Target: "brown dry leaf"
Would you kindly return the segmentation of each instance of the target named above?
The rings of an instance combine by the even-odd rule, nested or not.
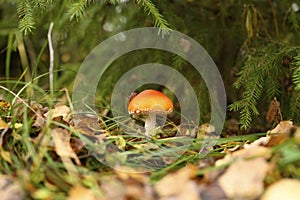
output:
[[[126,192],[125,185],[120,181],[117,180],[115,176],[111,175],[110,176],[106,176],[102,177],[101,182],[102,180],[101,188],[105,193],[105,199],[110,200],[110,199],[113,200],[115,199],[119,200],[125,200],[126,198]]]
[[[269,140],[267,144],[265,146],[269,147],[273,147],[273,146],[283,143],[287,138],[288,137],[284,134],[276,134],[278,135],[273,135],[269,136]]]
[[[293,136],[297,129],[297,127],[293,125],[293,122],[291,121],[282,121],[272,130],[267,132],[270,137],[268,143],[267,142],[266,146],[271,147],[282,143],[289,137]]]
[[[264,186],[263,182],[266,174],[268,170],[268,165],[265,159],[260,157],[261,158],[257,158],[249,160],[238,160],[230,166],[224,174],[219,178],[218,182],[228,198],[233,199],[242,199],[244,200],[257,198],[263,192]]]
[[[293,136],[297,137],[297,127],[293,125],[293,122],[291,121],[281,121],[275,128],[269,131],[268,130],[268,135],[264,137],[262,137],[256,140],[250,144],[245,144],[245,148],[254,148],[259,146],[263,146],[270,147],[283,143],[287,138]]]
[[[76,168],[72,161],[73,158],[75,160],[76,165],[81,165],[80,161],[75,153],[71,147],[70,140],[71,134],[68,130],[60,128],[56,128],[51,131],[51,134],[55,147],[56,154],[59,155],[70,177],[75,181],[79,181],[78,173]]]
[[[227,199],[225,194],[221,187],[217,184],[213,183],[215,184],[207,185],[209,186],[200,185],[201,197],[202,199],[209,200],[223,200]]]
[[[109,147],[105,145],[103,145],[106,138],[106,136],[108,132],[105,130],[101,128],[101,125],[98,118],[97,117],[92,115],[77,114],[72,116],[72,124],[71,122],[72,128],[73,128],[81,134],[86,136],[85,137],[94,142],[94,144],[100,144],[101,148],[97,148],[97,153],[101,154],[104,153],[104,149],[105,149]],[[86,144],[83,140],[79,140],[81,141],[76,141],[77,145],[75,149],[80,151]]]
[[[270,135],[279,134],[286,134],[288,136],[292,136],[295,131],[296,131],[297,127],[293,125],[293,122],[288,120],[289,121],[281,121],[275,128],[270,131],[268,131],[269,136]]]
[[[74,126],[79,132],[83,134],[92,136],[95,135],[99,135],[107,133],[107,131],[101,128],[101,126],[98,118],[97,117],[92,115],[76,114],[75,116],[74,114],[72,121]]]
[[[124,192],[127,199],[137,199],[154,200],[154,193],[150,185],[149,181],[149,177],[144,173],[138,173],[140,169],[134,169],[126,167],[122,167],[115,171],[119,180],[122,182],[125,188]]]
[[[48,112],[48,108],[46,108],[42,107],[42,105],[35,102],[31,103],[31,105],[32,109],[36,111],[37,112],[33,115],[35,120],[34,121],[33,125],[32,126],[40,128],[44,126],[45,124],[45,119],[44,115],[47,110]]]
[[[24,199],[24,193],[22,188],[21,185],[12,178],[8,176],[4,175],[0,175],[0,194],[1,200],[20,200]]]
[[[62,106],[58,106],[53,109],[50,110],[46,113],[45,114],[46,117],[51,117],[51,119],[62,117],[62,118],[65,122],[69,123],[69,122],[71,118],[71,110],[68,106],[64,105],[60,105]]]
[[[298,125],[296,132],[295,130],[294,136],[296,139],[300,139],[300,128]]]
[[[64,158],[70,158],[74,159],[77,165],[80,165],[80,161],[75,153],[71,147],[70,140],[71,134],[68,130],[60,128],[56,128],[51,131],[52,138],[54,142],[55,146],[55,150],[58,155],[64,160]],[[66,164],[65,162],[64,164]]]
[[[80,185],[76,185],[78,186],[73,187],[69,192],[68,200],[97,200],[96,196],[95,195],[92,190],[90,190]]]
[[[34,127],[40,128],[44,126],[45,124],[45,119],[39,116],[42,116],[40,115],[38,116],[37,116],[33,124],[31,125]]]
[[[192,178],[196,176],[197,167],[193,166],[187,166],[183,168],[174,173],[168,174],[155,185],[155,189],[162,200],[163,199],[167,199],[186,200],[186,199],[193,200],[197,200],[201,199],[200,194],[200,192],[198,186],[195,181],[191,180]]]
[[[30,112],[31,119],[34,121],[32,126],[40,128],[44,126],[45,122],[44,114],[48,111],[48,108],[43,106],[35,101],[30,101],[30,105],[28,100],[18,99],[13,106],[14,106],[14,113],[15,117],[20,118],[22,118],[24,114],[24,108],[28,108],[28,112],[29,110]]]
[[[282,121],[282,116],[280,107],[280,103],[281,102],[277,101],[276,96],[271,102],[269,108],[269,109],[266,116],[266,120],[270,123],[274,122],[276,123],[280,123],[278,122]]]
[[[262,197],[262,200],[281,200],[285,199],[290,200],[299,200],[300,198],[300,189],[299,191],[300,186],[300,182],[299,180],[291,179],[283,179],[269,186],[265,192]]]
[[[71,147],[75,153],[76,154],[77,154],[83,150],[84,146],[84,144],[82,140],[78,138],[73,138],[70,142]]]
[[[270,158],[271,154],[271,150],[269,148],[262,146],[249,146],[249,147],[236,151],[235,152],[226,154],[224,158],[216,161],[215,166],[225,165],[230,163],[235,160],[240,159],[250,159],[254,157],[262,157],[266,159]]]

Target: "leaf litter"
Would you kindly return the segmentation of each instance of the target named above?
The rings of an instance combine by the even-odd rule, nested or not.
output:
[[[138,137],[123,135],[119,128],[107,129],[110,124],[103,124],[104,118],[80,114],[74,115],[68,106],[62,105],[49,109],[36,102],[18,101],[13,105],[15,121],[6,114],[11,105],[2,100],[0,105],[1,109],[0,128],[1,133],[0,154],[1,158],[0,189],[1,197],[9,199],[53,199],[61,197],[65,197],[71,200],[84,199],[154,199],[175,200],[192,199],[257,199],[261,198],[267,200],[279,197],[291,199],[299,199],[298,191],[293,188],[299,188],[299,181],[286,177],[285,172],[280,174],[280,167],[277,163],[285,154],[282,146],[289,142],[299,144],[300,129],[290,121],[279,120],[280,104],[274,100],[270,107],[268,120],[278,124],[264,136],[257,139],[246,140],[241,137],[231,138],[231,141],[220,143],[209,149],[202,148],[204,138],[215,139],[214,127],[208,124],[204,124],[198,127],[192,126],[191,129],[181,126],[175,128],[181,133],[179,138],[170,139],[168,133],[164,137],[164,130],[159,133],[160,137],[152,141],[143,137]],[[32,150],[44,155],[40,155],[40,166],[33,165],[31,159],[23,166],[28,178],[20,178],[18,173],[5,174],[5,166],[13,166],[16,162],[16,156],[22,156],[20,152],[16,152],[16,148],[19,148],[25,126],[22,115],[30,115],[32,129],[26,144],[34,146]],[[144,151],[154,153],[157,157],[144,157],[140,160],[146,163],[143,167],[149,167],[148,164],[165,167],[143,173],[133,166],[123,167],[119,164],[125,163],[138,154],[143,155]],[[173,150],[181,155],[178,159],[167,160],[170,154],[158,153],[166,149]],[[112,169],[102,164],[100,160],[115,162],[116,169]],[[91,153],[89,145],[94,145],[101,159],[96,158]],[[184,140],[192,142],[191,148],[182,152],[180,146],[188,144]],[[199,159],[199,151],[208,151],[208,156]],[[114,155],[124,155],[123,160],[116,162]],[[31,107],[27,113],[25,102]],[[83,135],[87,140],[83,140],[79,135]],[[22,157],[31,157],[29,153]],[[279,175],[271,172],[279,171]],[[10,140],[14,140],[12,146]],[[32,177],[34,173],[38,176]],[[13,170],[21,170],[17,168]]]

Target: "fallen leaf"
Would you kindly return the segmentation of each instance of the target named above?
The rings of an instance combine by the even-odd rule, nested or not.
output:
[[[267,136],[259,138],[250,144],[245,144],[245,148],[252,148],[256,147],[261,146],[271,147],[282,143],[289,137],[293,136],[297,138],[299,136],[297,132],[297,130],[298,130],[296,126],[294,126],[292,121],[281,121],[275,128],[269,131],[268,130]]]
[[[92,190],[86,188],[80,185],[76,185],[78,186],[73,187],[69,192],[68,200],[95,200],[97,199],[95,195]]]
[[[300,128],[298,125],[296,132],[295,130],[294,136],[296,139],[300,139]]]
[[[206,186],[200,185],[201,197],[202,199],[209,200],[223,200],[227,199],[225,194],[221,187],[217,184],[211,184],[213,185]]]
[[[52,119],[60,117],[62,117],[62,118],[65,122],[69,123],[69,122],[71,118],[71,110],[68,106],[64,105],[60,105],[62,106],[58,106],[53,109],[50,110],[46,113],[45,114],[46,117],[49,117],[50,115],[51,119]]]
[[[78,154],[82,149],[83,151],[84,145],[84,144],[82,140],[78,138],[72,138],[72,140],[70,142],[71,147],[75,153],[76,154]]]
[[[90,115],[92,116],[81,114],[75,114],[72,119],[72,123],[76,130],[82,134],[93,136],[93,135],[97,135],[106,134],[107,132],[106,130],[102,129],[98,118],[96,116]]]
[[[139,173],[139,169],[134,169],[127,167],[121,167],[114,171],[116,172],[118,178],[123,184],[125,188],[124,192],[125,192],[126,199],[137,199],[154,200],[154,193],[150,184],[148,176],[144,173]]]
[[[0,130],[2,130],[7,128],[10,126],[4,121],[3,120],[0,116]]]
[[[219,166],[228,164],[234,161],[234,160],[243,159],[250,159],[256,157],[262,157],[266,159],[268,159],[271,155],[271,151],[269,148],[262,146],[251,146],[231,153],[227,153],[224,158],[220,159],[216,161],[215,166]]]
[[[299,190],[300,186],[300,182],[299,180],[291,179],[283,179],[277,182],[276,182],[269,186],[263,195],[261,199],[264,200],[281,200],[285,199],[292,200],[299,200],[300,198],[300,192]]]
[[[48,108],[43,106],[35,101],[31,101],[20,99],[18,99],[14,104],[14,116],[21,119],[23,118],[25,108],[29,110],[30,116],[33,121],[33,126],[36,127],[40,128],[44,126],[45,122],[45,118],[44,114],[48,111]],[[29,103],[30,101],[30,105]]]
[[[280,107],[280,103],[281,102],[277,101],[276,96],[271,102],[269,108],[269,109],[266,116],[266,120],[270,123],[274,122],[279,123],[281,120],[282,122],[282,116]]]
[[[281,121],[275,128],[270,131],[268,131],[269,136],[270,135],[279,134],[286,134],[288,136],[292,136],[295,131],[296,131],[297,127],[293,125],[293,122],[291,121]]]
[[[244,148],[248,149],[246,148],[253,148],[261,146],[265,146],[269,143],[271,136],[264,136],[266,137],[262,137],[249,144],[245,144],[244,147]]]
[[[13,164],[12,159],[11,161],[11,156],[9,151],[4,150],[2,146],[0,146],[0,155],[2,158],[3,159],[11,164]]]
[[[52,193],[51,195],[51,191],[47,188],[43,187],[45,188],[40,188],[31,193],[31,195],[33,198],[34,199],[51,199]]]
[[[291,121],[281,121],[273,130],[269,131],[268,132],[268,136],[270,137],[268,143],[264,146],[270,147],[283,143],[288,137],[292,137],[296,131],[297,129],[297,127],[293,125],[293,122]]]
[[[4,175],[0,175],[0,194],[1,200],[20,200],[24,199],[24,192],[20,184],[17,182],[11,177]]]
[[[201,199],[199,190],[198,186],[195,181],[191,179],[196,176],[196,172],[197,168],[194,166],[187,166],[183,168],[174,173],[169,174],[167,175],[163,178],[155,185],[155,189],[162,200],[163,199],[167,199],[186,200],[186,199],[193,200],[197,200]]]
[[[55,150],[57,154],[58,155],[59,155],[70,177],[75,181],[79,181],[81,179],[79,179],[77,170],[72,161],[72,159],[74,159],[77,165],[81,165],[80,161],[75,153],[71,147],[70,140],[71,133],[68,131],[64,129],[60,128],[56,128],[51,131],[51,135],[54,143],[55,145]]]
[[[70,140],[71,134],[68,130],[60,128],[56,128],[51,131],[52,138],[54,142],[55,146],[55,150],[58,156],[59,155],[61,157],[67,157],[72,158],[75,160],[76,164],[80,165],[80,162],[77,156],[71,147]]]
[[[126,189],[124,184],[122,184],[122,182],[117,180],[115,176],[109,175],[111,176],[102,177],[102,182],[101,187],[105,193],[105,199],[110,199],[112,200],[117,199],[124,200],[126,199],[125,192],[126,194]]]
[[[218,182],[228,198],[231,199],[244,199],[242,200],[253,199],[259,197],[263,191],[264,187],[264,179],[266,174],[268,170],[268,165],[265,159],[261,157],[253,159],[247,160],[239,159],[231,165],[223,175],[219,178]]]

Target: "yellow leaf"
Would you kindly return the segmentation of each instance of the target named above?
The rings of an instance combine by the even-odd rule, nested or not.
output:
[[[119,139],[116,141],[116,144],[120,149],[125,150],[126,144],[126,143],[125,139],[121,136],[117,138]]]
[[[9,152],[4,150],[1,145],[0,147],[0,154],[3,159],[11,164],[13,164],[12,159],[11,161],[11,156]]]
[[[283,179],[269,186],[265,192],[262,197],[262,200],[279,200],[286,199],[293,200],[300,199],[300,194],[299,190],[300,186],[300,182],[299,180],[289,179]]]
[[[3,118],[0,118],[0,130],[5,129],[9,127],[7,123],[6,122],[1,119]]]
[[[74,187],[70,190],[68,200],[83,200],[81,199],[88,200],[96,200],[96,198],[92,190],[90,190],[80,185],[78,185]]]

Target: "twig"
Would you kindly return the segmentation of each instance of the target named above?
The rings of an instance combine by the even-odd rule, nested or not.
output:
[[[51,96],[53,96],[53,76],[54,60],[54,51],[52,42],[52,38],[51,35],[54,23],[52,22],[51,21],[50,26],[48,32],[48,38],[49,48],[50,58],[49,75],[49,80]]]
[[[271,8],[274,21],[275,31],[277,38],[279,37],[279,32],[277,19],[276,14],[276,12],[272,2],[272,0],[269,0],[269,3]]]
[[[64,87],[64,88],[60,90],[63,91],[66,93],[66,97],[68,101],[71,111],[73,112],[74,108],[73,110],[73,105],[68,91],[67,88]]]

